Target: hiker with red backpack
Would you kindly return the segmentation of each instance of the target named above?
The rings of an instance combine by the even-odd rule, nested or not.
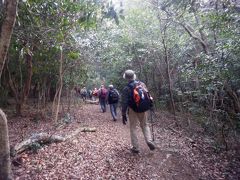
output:
[[[106,105],[108,90],[103,86],[105,85],[101,85],[101,86],[98,92],[99,101],[101,109],[103,113],[106,112]]]
[[[94,89],[92,92],[93,99],[95,102],[98,96],[98,90],[99,89],[95,88]]]
[[[147,111],[151,109],[152,104],[152,100],[151,96],[150,96],[146,86],[143,82],[139,81],[136,80],[136,76],[134,71],[130,70],[126,70],[123,76],[124,79],[128,80],[128,83],[123,90],[122,97],[122,116],[123,124],[125,125],[127,121],[127,112],[128,110],[128,115],[130,126],[131,143],[132,145],[131,151],[134,153],[139,153],[139,148],[137,134],[137,127],[138,121],[139,121],[145,140],[150,150],[154,150],[156,148],[151,135],[151,131],[147,120]]]
[[[107,98],[109,106],[110,106],[110,111],[114,121],[118,120],[117,119],[117,109],[119,98],[119,94],[117,90],[118,89],[115,89],[113,85],[109,85],[108,98]]]

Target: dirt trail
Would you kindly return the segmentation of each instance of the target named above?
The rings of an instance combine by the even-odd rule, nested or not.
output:
[[[172,180],[176,179],[181,180],[190,180],[199,179],[199,172],[194,170],[193,165],[191,166],[184,156],[181,155],[178,150],[182,147],[178,145],[179,139],[175,135],[158,128],[158,131],[155,131],[155,136],[157,148],[154,152],[151,152],[146,145],[141,131],[139,130],[140,155],[134,155],[129,151],[130,145],[129,123],[124,127],[120,117],[115,123],[112,119],[109,110],[105,113],[101,113],[98,105],[86,105],[75,114],[76,120],[60,130],[55,134],[67,134],[79,127],[85,126],[97,128],[97,132],[81,132],[73,139],[62,143],[49,145],[39,150],[37,154],[22,154],[24,162],[21,166],[14,167],[13,171],[16,179],[26,180],[27,179],[90,179],[117,179],[121,180],[128,179],[138,180],[136,179],[168,180]]]

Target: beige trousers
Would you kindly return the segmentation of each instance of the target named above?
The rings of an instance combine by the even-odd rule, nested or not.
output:
[[[152,142],[152,138],[150,128],[147,119],[147,112],[139,113],[134,112],[130,107],[129,109],[129,114],[130,130],[131,140],[132,146],[136,148],[137,149],[139,149],[137,134],[137,126],[139,121],[140,125],[140,126],[142,130],[143,134],[145,138],[146,143],[151,142]]]

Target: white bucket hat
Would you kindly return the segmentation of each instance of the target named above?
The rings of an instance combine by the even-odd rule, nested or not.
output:
[[[136,75],[134,71],[132,70],[126,70],[123,75],[123,78],[129,80],[135,80],[136,79]]]

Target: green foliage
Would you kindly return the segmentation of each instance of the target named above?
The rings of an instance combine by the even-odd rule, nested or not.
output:
[[[95,76],[96,79],[107,84],[113,84],[121,90],[126,83],[121,76],[126,69],[132,69],[137,73],[137,77],[146,83],[152,95],[154,96],[157,107],[165,108],[169,108],[170,97],[169,92],[169,82],[172,83],[172,91],[177,110],[183,110],[185,112],[189,112],[198,117],[203,116],[209,113],[214,115],[214,111],[221,109],[230,114],[228,106],[237,114],[236,101],[239,103],[239,95],[237,91],[240,87],[239,79],[240,75],[239,54],[240,50],[239,41],[239,15],[234,8],[233,4],[226,4],[222,1],[215,1],[211,3],[200,1],[166,1],[162,0],[149,2],[138,1],[134,4],[135,0],[128,9],[124,13],[125,18],[117,26],[109,20],[103,21],[103,25],[96,30],[88,35],[89,45],[86,50],[94,54],[92,68],[95,69],[100,76]],[[227,85],[238,95],[236,99],[231,98],[226,90]],[[115,13],[110,11],[106,11],[105,15],[112,17]],[[171,82],[168,80],[167,68],[169,68]],[[211,121],[209,118],[204,119],[204,123]],[[214,127],[219,121],[213,121]],[[166,55],[169,64],[166,63]]]
[[[43,86],[45,81],[49,82],[53,88],[58,83],[59,73],[60,46],[63,50],[64,86],[70,89],[77,85],[91,88],[98,87],[102,84],[112,84],[121,90],[127,82],[121,77],[126,69],[132,69],[137,73],[137,77],[146,83],[158,107],[170,107],[170,92],[173,92],[173,99],[176,103],[176,109],[191,113],[197,116],[208,113],[212,113],[216,110],[222,110],[230,114],[239,114],[238,110],[240,82],[240,53],[239,22],[240,16],[235,7],[234,2],[216,1],[210,2],[204,1],[170,0],[146,1],[136,0],[117,5],[112,2],[91,0],[84,1],[61,0],[57,1],[30,0],[19,3],[19,11],[9,55],[9,69],[15,80],[21,87],[26,75],[25,55],[30,53],[33,57],[33,71],[32,84],[39,84]],[[237,119],[234,126],[239,127]],[[234,93],[231,97],[230,90]]]

